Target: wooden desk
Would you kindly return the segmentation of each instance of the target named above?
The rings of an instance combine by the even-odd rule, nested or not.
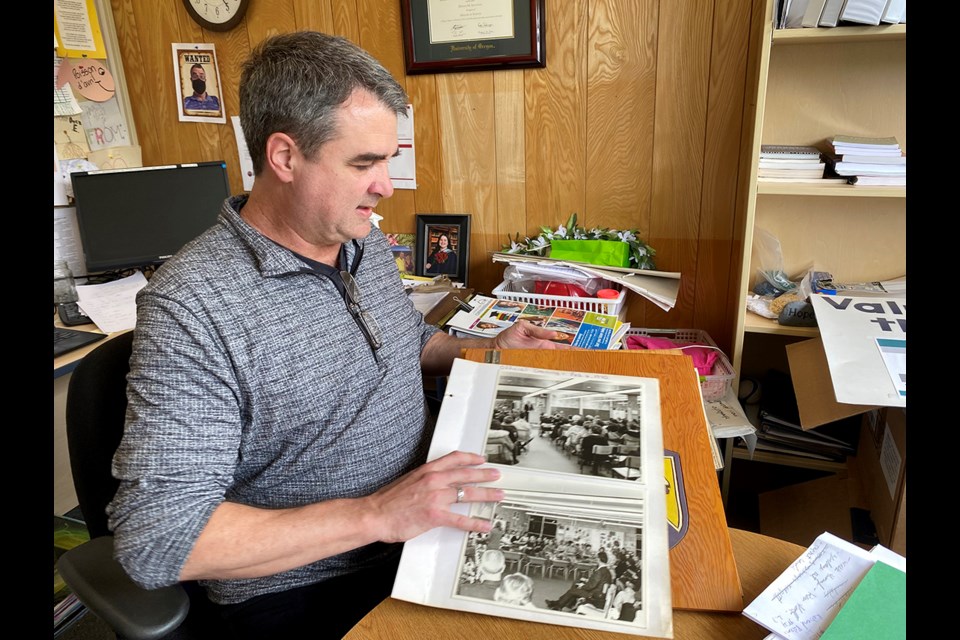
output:
[[[369,613],[345,636],[345,640],[399,640],[495,638],[534,640],[597,640],[639,638],[645,637],[531,622],[424,606],[389,598]],[[748,605],[794,561],[805,551],[804,547],[786,541],[731,528],[729,533],[743,590],[744,606]],[[674,610],[674,639],[679,640],[761,640],[769,632],[739,613],[712,613]]]
[[[54,379],[66,375],[74,369],[82,358],[98,346],[104,343],[104,339],[84,347],[69,352],[58,357],[54,358],[53,369]],[[52,318],[54,318],[53,323],[55,327],[63,327],[71,329],[96,333],[105,333],[92,323],[70,327],[65,327],[60,320],[55,310]],[[126,332],[119,331],[108,335],[107,340]]]

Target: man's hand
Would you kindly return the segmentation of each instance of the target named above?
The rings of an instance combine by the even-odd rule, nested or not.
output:
[[[501,349],[569,349],[571,345],[552,341],[561,336],[555,331],[542,328],[522,320],[515,323],[497,335],[494,339],[494,348]]]
[[[380,522],[380,539],[385,542],[404,542],[434,527],[449,526],[466,531],[489,532],[493,526],[490,521],[461,515],[452,511],[449,506],[458,502],[459,488],[463,491],[461,502],[497,502],[504,498],[503,490],[472,486],[477,483],[491,482],[500,478],[500,472],[490,468],[481,469],[470,466],[485,463],[484,456],[463,452],[453,452],[418,468],[365,499]]]

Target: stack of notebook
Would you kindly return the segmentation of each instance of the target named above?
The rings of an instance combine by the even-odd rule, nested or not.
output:
[[[859,435],[860,415],[845,419],[809,430],[802,429],[791,379],[788,374],[770,369],[764,377],[761,388],[761,398],[756,449],[830,461],[845,461],[846,457],[855,454]]]
[[[895,137],[875,138],[868,138],[839,135],[827,140],[832,152],[825,156],[829,174],[845,178],[851,184],[859,186],[906,186],[906,157]]]

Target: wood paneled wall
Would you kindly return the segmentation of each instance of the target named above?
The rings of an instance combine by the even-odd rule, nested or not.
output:
[[[634,228],[657,250],[657,268],[683,273],[678,306],[668,313],[633,295],[628,316],[635,326],[705,329],[724,348],[729,348],[735,300],[729,298],[737,256],[734,236],[744,106],[755,98],[747,82],[752,0],[546,0],[546,68],[405,76],[399,0],[254,0],[241,26],[227,33],[205,32],[189,18],[180,1],[111,0],[144,165],[222,159],[227,162],[233,191],[242,191],[235,138],[228,118],[238,113],[239,66],[252,47],[270,35],[307,28],[342,35],[370,51],[402,82],[414,104],[418,190],[398,190],[378,207],[386,232],[414,232],[416,213],[468,213],[473,216],[470,265],[471,285],[488,292],[500,282],[503,266],[492,264],[488,254],[504,245],[508,233],[536,234],[540,225],[557,226],[573,212],[588,226]],[[172,42],[211,42],[216,44],[228,125],[178,122],[171,47]]]

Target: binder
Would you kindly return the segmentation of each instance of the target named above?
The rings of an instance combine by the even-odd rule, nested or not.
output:
[[[822,12],[819,24],[820,27],[836,27],[838,23],[840,15],[847,0],[827,0]]]
[[[886,6],[887,0],[847,0],[844,5],[839,17],[839,21],[851,22],[868,25],[876,26],[880,24],[881,17]]]
[[[819,26],[820,20],[827,0],[810,0],[806,8],[802,21],[802,27],[809,28],[814,28]]]

